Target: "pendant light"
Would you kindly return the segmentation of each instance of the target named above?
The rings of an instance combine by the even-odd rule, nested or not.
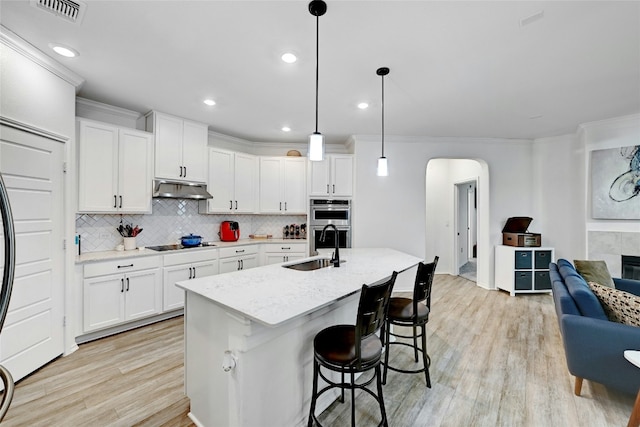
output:
[[[309,160],[314,161],[322,161],[324,158],[324,137],[318,130],[318,92],[319,70],[319,17],[325,14],[327,7],[325,2],[321,0],[314,0],[310,2],[308,7],[311,14],[316,17],[316,81],[315,91],[316,95],[315,114],[315,130],[309,137],[309,147],[308,152]]]
[[[388,75],[390,69],[386,67],[382,67],[377,69],[376,74],[381,76],[382,82],[382,126],[381,133],[382,151],[381,156],[378,160],[377,169],[377,176],[388,176],[388,166],[387,159],[384,155],[384,76]]]

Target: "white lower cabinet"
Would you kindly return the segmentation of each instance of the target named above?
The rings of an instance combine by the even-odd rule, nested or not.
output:
[[[259,263],[258,254],[258,245],[247,245],[245,246],[239,246],[223,248],[220,248],[220,253],[219,270],[220,274],[229,272],[243,270],[258,267]]]
[[[305,258],[307,251],[307,247],[306,243],[295,242],[287,243],[277,244],[274,243],[270,244],[265,244],[263,247],[263,254],[262,265],[266,265],[292,261]]]
[[[163,298],[163,311],[168,311],[182,308],[184,305],[184,290],[175,286],[176,282],[189,280],[218,274],[218,249],[204,250],[190,251],[167,255],[164,256],[163,280],[164,287]]]
[[[84,332],[88,332],[154,315],[160,313],[162,308],[162,278],[160,272],[160,256],[119,260],[88,264],[84,266],[83,301],[83,326]]]

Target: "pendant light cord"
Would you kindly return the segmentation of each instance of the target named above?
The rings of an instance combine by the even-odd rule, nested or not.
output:
[[[382,123],[381,128],[382,126],[381,132],[382,138],[381,136],[382,144],[382,157],[384,157],[384,133],[385,135],[384,128],[384,75],[382,75]]]
[[[316,93],[315,116],[315,133],[318,133],[318,112],[319,104],[318,100],[319,88],[319,15],[315,17],[317,21],[316,24]]]

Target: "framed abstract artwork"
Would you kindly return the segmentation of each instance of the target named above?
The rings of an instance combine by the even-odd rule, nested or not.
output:
[[[592,218],[597,219],[640,219],[640,145],[617,148],[591,151],[591,184]]]

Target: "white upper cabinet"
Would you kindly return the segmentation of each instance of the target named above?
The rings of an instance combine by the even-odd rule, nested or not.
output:
[[[208,192],[213,195],[213,199],[200,202],[200,213],[254,213],[256,209],[256,195],[258,168],[258,161],[256,156],[228,151],[215,148],[209,148],[209,161],[207,186]]]
[[[260,213],[301,214],[306,214],[306,158],[294,157],[260,157],[259,206]]]
[[[206,182],[208,125],[195,122],[157,112],[151,112],[146,117],[146,129],[155,133],[155,177],[159,179],[165,179],[195,182]]]
[[[133,129],[119,128],[112,125],[82,119],[77,121],[78,145],[78,212],[97,213],[151,213],[151,208],[153,139],[151,134]]]
[[[325,160],[318,162],[310,162],[310,181],[309,196],[336,197],[351,197],[353,194],[353,155],[327,155]]]

